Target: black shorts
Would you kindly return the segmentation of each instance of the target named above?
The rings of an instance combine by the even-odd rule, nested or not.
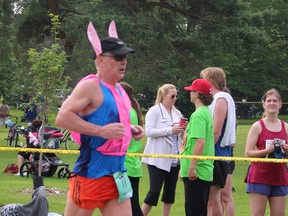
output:
[[[18,155],[21,155],[24,159],[29,160],[30,156],[32,153],[30,152],[18,152]]]
[[[233,173],[235,169],[235,161],[230,161],[229,166],[229,174],[233,174]]]
[[[227,176],[229,173],[229,163],[228,163],[224,161],[216,161],[215,159],[214,164],[213,177],[213,181],[211,182],[211,186],[217,185],[221,188],[224,188],[226,181]]]
[[[233,173],[235,169],[235,161],[230,161],[229,168],[229,174],[233,174]],[[231,151],[232,151],[231,153],[231,157],[233,157],[233,149],[233,147]]]

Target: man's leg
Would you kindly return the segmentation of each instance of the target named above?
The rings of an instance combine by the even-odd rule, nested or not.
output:
[[[216,185],[213,185],[212,187],[211,185],[209,198],[208,205],[208,216],[222,216],[223,214],[221,202],[220,195],[220,187]]]
[[[228,174],[225,185],[225,187],[221,189],[221,201],[223,209],[223,212],[226,212],[226,215],[230,216],[234,216],[234,202],[232,194],[232,175],[230,174]]]
[[[118,200],[119,199],[113,199],[109,201],[108,201],[105,206],[101,209],[100,210],[102,216],[120,216],[118,215],[125,216],[132,216],[132,212],[130,199],[126,199],[125,201],[119,203]]]
[[[95,210],[87,210],[79,208],[78,206],[74,204],[72,200],[69,197],[67,200],[65,209],[64,214],[66,216],[92,216],[94,211]]]

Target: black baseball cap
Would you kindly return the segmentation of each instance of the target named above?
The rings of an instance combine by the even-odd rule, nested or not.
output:
[[[112,54],[118,55],[130,53],[135,53],[136,51],[132,49],[127,47],[123,41],[117,38],[111,37],[105,37],[101,39],[100,39],[102,51],[102,53],[109,52],[114,53]],[[97,53],[93,52],[93,59],[96,59],[96,54]]]
[[[130,53],[135,53],[135,50],[132,49],[127,47],[123,41],[117,38],[111,37],[105,37],[100,40],[101,41],[102,53],[106,52],[110,52],[116,55],[118,55]]]

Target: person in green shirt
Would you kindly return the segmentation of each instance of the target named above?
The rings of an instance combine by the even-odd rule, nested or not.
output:
[[[142,165],[140,160],[139,157],[135,157],[127,156],[125,160],[124,165],[127,170],[127,174],[131,183],[132,188],[133,190],[133,194],[131,198],[132,215],[135,216],[143,216],[143,215],[139,202],[139,183],[140,179],[142,176]],[[131,102],[132,109],[130,111],[130,117],[131,125],[141,125],[143,128],[143,121],[142,114],[140,106],[138,102],[133,96],[133,90],[132,86],[127,83],[123,82],[120,82],[120,84],[126,92]],[[132,138],[129,146],[127,152],[132,153],[137,153],[141,149],[142,145],[141,141],[138,141]]]
[[[214,156],[214,140],[213,119],[208,107],[213,102],[213,97],[211,94],[211,84],[209,81],[202,79],[197,79],[193,81],[192,85],[184,88],[185,90],[190,91],[190,101],[195,104],[196,110],[190,117],[186,132],[181,151],[181,155],[191,155]],[[210,190],[210,184],[213,179],[213,160],[182,159],[180,159],[180,176],[183,180],[184,184],[185,200],[185,210],[186,216],[194,215],[201,216],[207,216],[207,208]]]

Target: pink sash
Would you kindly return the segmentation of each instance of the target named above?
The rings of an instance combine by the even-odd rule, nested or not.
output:
[[[102,154],[114,156],[121,156],[125,154],[130,143],[131,137],[132,137],[130,119],[130,113],[131,103],[129,98],[127,94],[123,88],[117,83],[117,89],[105,83],[101,83],[110,90],[115,100],[119,115],[120,122],[124,125],[126,132],[122,139],[109,139],[101,146],[97,148],[97,151],[101,152]],[[81,144],[81,137],[79,133],[71,131],[71,135],[75,141],[79,144]],[[83,81],[91,78],[95,79],[99,82],[97,78],[94,74],[90,74],[82,79],[79,83]]]

